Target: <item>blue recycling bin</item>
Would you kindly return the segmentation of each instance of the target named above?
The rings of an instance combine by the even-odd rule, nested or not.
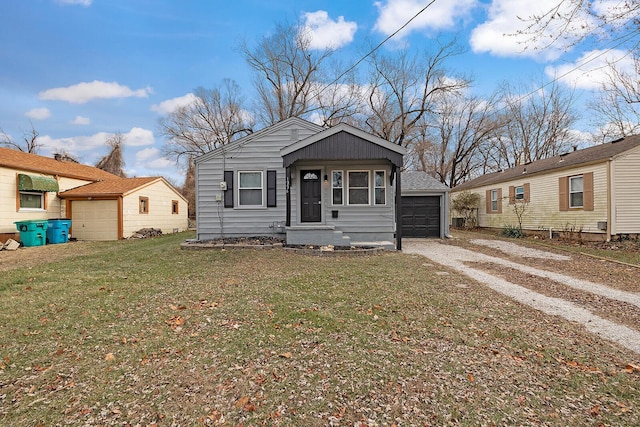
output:
[[[69,231],[71,224],[71,219],[48,219],[48,227],[46,233],[47,239],[47,243],[51,244],[68,243],[68,238]]]
[[[20,241],[24,247],[42,246],[46,244],[47,235],[48,221],[46,220],[27,220],[14,222],[20,234]]]

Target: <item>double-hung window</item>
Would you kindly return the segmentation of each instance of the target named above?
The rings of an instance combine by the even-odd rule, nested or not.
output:
[[[495,212],[498,211],[498,204],[499,200],[498,191],[497,189],[493,189],[492,191],[491,189],[491,210]]]
[[[386,204],[386,190],[385,171],[374,171],[375,191],[375,205],[382,205]]]
[[[369,171],[348,171],[348,205],[369,205]]]
[[[343,183],[343,171],[338,171],[334,170],[332,173],[332,205],[343,205],[344,196],[343,188],[344,190]]]
[[[569,178],[569,208],[582,208],[584,205],[584,194],[583,192],[584,188],[583,183],[583,176],[582,175],[578,176],[574,176]]]
[[[44,192],[34,192],[20,191],[20,209],[35,209],[40,210],[44,209]]]
[[[239,206],[263,206],[263,171],[239,171],[238,174],[239,187],[238,185]]]
[[[524,200],[525,198],[525,193],[524,186],[517,186],[519,187],[515,187],[515,200]]]

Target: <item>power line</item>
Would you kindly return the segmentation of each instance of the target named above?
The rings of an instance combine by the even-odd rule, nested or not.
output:
[[[324,86],[324,88],[318,93],[320,94],[328,87],[336,83],[337,82],[348,73],[354,69],[368,57],[381,47],[388,41],[396,35],[406,27],[437,0],[431,0],[428,4],[419,11],[399,28],[394,32],[387,37],[381,42],[366,54],[363,56],[350,67],[342,73],[330,83]]]

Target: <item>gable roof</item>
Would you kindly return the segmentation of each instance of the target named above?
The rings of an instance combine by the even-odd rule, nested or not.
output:
[[[78,197],[82,198],[87,197],[94,197],[125,196],[135,191],[157,182],[164,182],[170,188],[180,197],[186,201],[182,195],[169,183],[162,177],[123,178],[118,178],[91,183],[81,186],[59,193],[59,198],[65,198]]]
[[[325,129],[321,126],[298,117],[292,117],[262,129],[251,134],[233,141],[227,144],[218,147],[213,150],[198,157],[194,160],[196,164],[209,159],[220,156],[227,151],[246,144],[254,140],[262,137],[278,130],[295,125],[301,127],[309,129],[315,132],[320,132]]]
[[[519,165],[513,168],[484,175],[466,182],[452,189],[455,191],[474,188],[509,181],[527,176],[544,173],[556,170],[569,168],[606,161],[622,154],[625,152],[640,146],[640,135],[633,135],[621,139],[580,150],[574,151],[545,159],[535,161],[525,164]]]
[[[72,178],[94,181],[117,178],[117,176],[92,166],[66,161],[61,161],[51,158],[7,148],[0,146],[0,166],[23,171],[27,171],[50,175],[54,175]]]
[[[350,159],[389,159],[396,167],[403,167],[403,156],[406,152],[405,148],[363,131],[347,124],[342,123],[325,130],[304,139],[282,148],[279,152],[283,158],[284,167],[288,167],[297,160],[313,158],[327,160]]]
[[[450,188],[425,172],[415,171],[405,171],[401,173],[402,193],[416,193],[428,191],[449,192]]]

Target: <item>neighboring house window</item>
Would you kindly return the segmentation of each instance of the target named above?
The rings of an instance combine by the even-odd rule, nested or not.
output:
[[[147,197],[139,197],[139,213],[142,214],[148,214],[149,212],[149,198]]]
[[[40,210],[44,209],[44,192],[30,192],[20,191],[20,202],[19,209],[36,209]]]
[[[369,205],[369,171],[348,171],[348,205]]]
[[[559,211],[567,211],[570,209],[581,209],[585,211],[594,211],[594,181],[593,172],[589,172],[583,174],[559,178]]]
[[[509,204],[513,204],[519,201],[527,203],[530,201],[530,183],[526,183],[520,186],[509,186]]]
[[[382,205],[386,204],[386,191],[385,171],[375,171],[375,205]]]
[[[491,210],[493,211],[497,211],[498,209],[498,190],[491,190]]]
[[[524,200],[524,186],[517,186],[519,187],[515,187],[515,200]]]
[[[179,214],[179,201],[175,200],[172,200],[172,214]]]
[[[486,190],[486,213],[490,214],[493,213],[502,213],[502,205],[501,201],[502,197],[502,189],[499,188],[497,189]]]
[[[569,177],[569,208],[581,208],[584,206],[583,199],[583,177],[581,174],[580,176]]]
[[[245,171],[238,172],[239,184],[238,190],[239,202],[239,206],[262,206],[263,202],[263,182],[262,171]]]
[[[332,205],[343,205],[343,171],[332,171]]]

